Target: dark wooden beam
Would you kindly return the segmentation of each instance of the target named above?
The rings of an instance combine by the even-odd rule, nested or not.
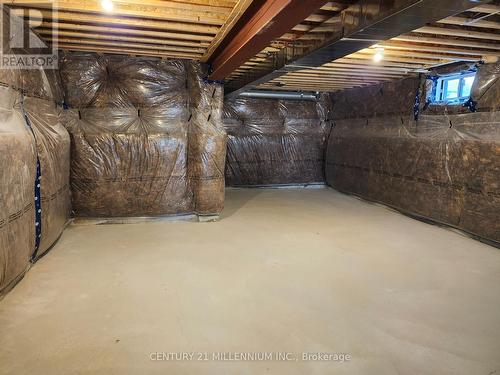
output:
[[[230,40],[226,43],[224,48],[217,52],[211,59],[212,72],[209,78],[215,80],[222,80],[245,62],[268,46],[272,40],[277,38],[288,32],[295,26],[328,2],[328,0],[258,0],[257,5],[249,8],[248,13],[243,16],[242,21],[235,26],[238,28],[231,33]]]

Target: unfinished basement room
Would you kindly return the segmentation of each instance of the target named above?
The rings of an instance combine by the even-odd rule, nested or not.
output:
[[[500,0],[0,0],[0,375],[224,374],[233,375],[500,375]]]

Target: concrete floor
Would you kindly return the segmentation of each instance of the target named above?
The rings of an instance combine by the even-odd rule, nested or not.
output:
[[[0,374],[321,374],[454,374],[481,375],[500,374],[500,251],[451,231],[410,219],[380,206],[369,204],[329,189],[310,190],[232,190],[227,192],[227,207],[222,221],[216,223],[160,222],[125,225],[71,226],[55,247],[0,304]],[[214,361],[211,353],[289,352],[288,361]],[[302,352],[347,353],[351,361],[302,361]],[[207,352],[209,361],[151,361],[151,352],[155,359],[167,359],[167,353]],[[237,354],[226,354],[227,360]]]

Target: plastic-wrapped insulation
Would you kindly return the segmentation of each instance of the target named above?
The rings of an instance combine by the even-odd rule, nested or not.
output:
[[[20,94],[10,88],[0,87],[0,225],[0,294],[22,276],[27,269],[35,246],[34,184],[36,173],[36,151],[32,136],[26,127],[23,116],[19,108]]]
[[[324,155],[326,135],[330,128],[326,111],[324,101],[315,102],[307,101],[245,98],[238,98],[225,103],[223,119],[228,135],[228,147],[226,169],[226,179],[229,186],[318,183],[324,182]]]
[[[25,273],[30,261],[34,261],[47,252],[60,235],[69,218],[70,204],[69,181],[69,135],[60,122],[59,115],[61,110],[57,104],[62,102],[62,91],[57,70],[35,68],[31,69],[0,69],[0,171],[0,252],[0,295]],[[4,6],[2,21],[9,19],[11,33],[24,32],[24,20],[10,15]],[[41,48],[45,47],[43,41],[31,31],[29,36],[31,45],[36,44]],[[8,46],[3,45],[4,54],[8,52]],[[5,42],[10,38],[0,38]]]
[[[77,216],[98,217],[157,216],[183,214],[217,215],[223,209],[224,187],[223,174],[226,136],[221,122],[222,86],[203,83],[200,65],[195,62],[141,58],[124,58],[120,56],[101,56],[94,54],[66,54],[61,63],[61,73],[66,96],[66,104],[71,108],[66,114],[65,125],[72,135],[71,180],[73,195],[73,208]]]
[[[360,89],[354,89],[332,94],[335,127],[329,140],[326,165],[326,181],[335,188],[392,206],[412,215],[453,226],[490,241],[500,242],[500,140],[499,83],[491,72],[498,72],[498,65],[480,65],[472,91],[472,97],[478,98],[478,112],[471,113],[468,108],[457,106],[432,105],[421,109],[417,122],[413,117],[415,94],[421,84],[420,78],[411,78]]]

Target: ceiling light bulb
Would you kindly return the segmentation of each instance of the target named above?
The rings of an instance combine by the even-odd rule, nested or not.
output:
[[[113,2],[110,0],[102,0],[101,3],[102,8],[107,12],[112,12],[113,10]]]
[[[376,62],[381,62],[384,56],[384,50],[382,49],[377,49],[377,51],[373,56],[373,60]]]

